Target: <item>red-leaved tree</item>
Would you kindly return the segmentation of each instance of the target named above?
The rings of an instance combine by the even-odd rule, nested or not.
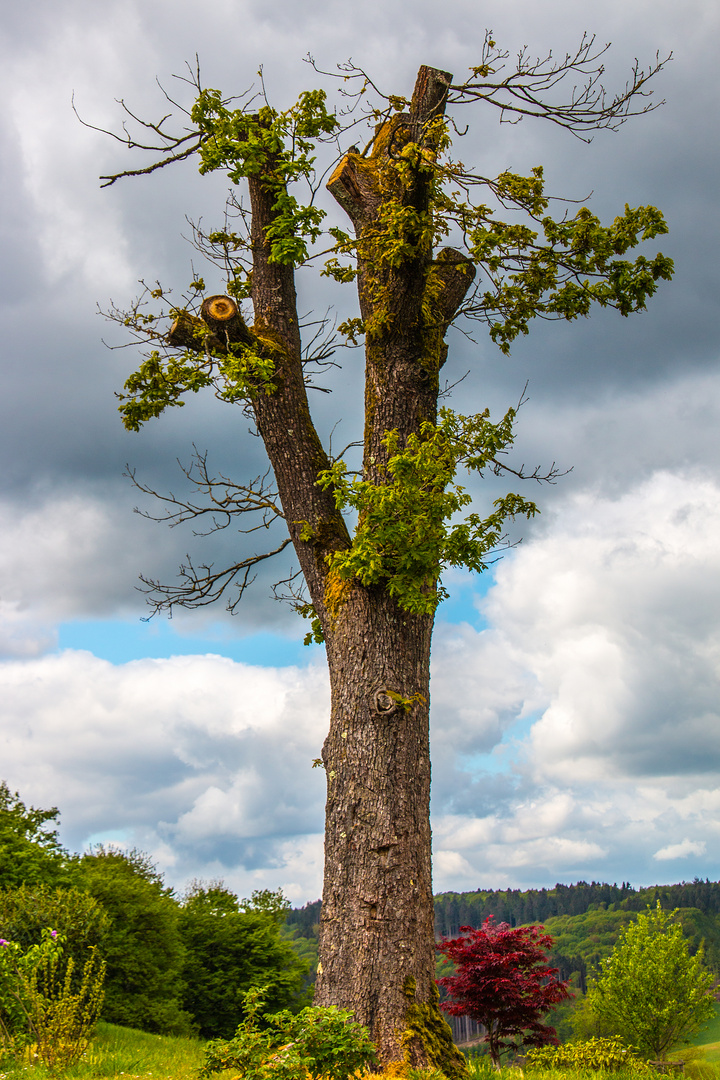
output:
[[[500,1068],[500,1054],[509,1041],[518,1039],[523,1045],[538,1046],[558,1042],[554,1027],[542,1022],[542,1018],[550,1009],[570,996],[566,983],[556,979],[558,969],[549,966],[547,951],[553,944],[553,938],[539,925],[512,928],[506,923],[494,924],[494,917],[490,915],[479,929],[466,926],[460,928],[461,937],[442,940],[437,946],[438,951],[455,964],[457,974],[439,979],[438,983],[449,993],[451,999],[442,1003],[442,1008],[454,1016],[469,1016],[485,1028],[485,1039],[495,1068]]]

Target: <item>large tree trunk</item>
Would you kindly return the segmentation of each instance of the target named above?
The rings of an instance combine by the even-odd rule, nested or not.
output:
[[[345,605],[327,642],[332,692],[331,728],[322,752],[327,775],[324,887],[320,934],[321,957],[314,1002],[353,1009],[356,1019],[367,1025],[385,1063],[405,1060],[412,1065],[451,1064],[453,1056],[449,1030],[439,1014],[436,1003],[429,809],[430,781],[429,734],[429,662],[432,616],[409,616],[382,590],[357,589]],[[422,1022],[430,1028],[431,1039],[421,1037]]]

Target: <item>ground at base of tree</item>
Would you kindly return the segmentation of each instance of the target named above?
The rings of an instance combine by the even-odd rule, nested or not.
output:
[[[195,1080],[204,1058],[204,1040],[175,1036],[160,1036],[100,1021],[96,1035],[83,1060],[62,1074],[66,1080],[140,1080]],[[487,1055],[472,1054],[468,1060],[470,1080],[605,1080],[638,1080],[638,1073],[617,1071],[609,1074],[550,1069],[524,1070],[512,1064],[495,1071]],[[720,1041],[711,1041],[676,1052],[670,1058],[685,1059],[685,1075],[691,1080],[720,1080]],[[25,1061],[15,1065],[5,1062],[0,1067],[0,1080],[54,1080],[46,1068]],[[432,1070],[411,1070],[405,1075],[399,1070],[372,1076],[372,1080],[443,1080],[442,1073]],[[720,1015],[715,1022],[711,1021],[703,1034],[715,1037],[714,1022],[720,1027]],[[219,1080],[229,1077],[225,1074],[217,1074]]]

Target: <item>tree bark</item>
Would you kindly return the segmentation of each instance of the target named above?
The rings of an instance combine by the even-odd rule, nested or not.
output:
[[[430,1056],[418,1035],[409,1032],[408,1013],[413,1003],[433,1003],[435,968],[431,871],[429,725],[429,656],[433,617],[408,616],[384,591],[357,588],[342,609],[335,629],[326,638],[332,695],[331,726],[322,754],[327,776],[324,886],[321,922],[320,959],[314,1002],[351,1008],[357,1019],[368,1026],[384,1063],[406,1059],[414,1066],[428,1065]]]
[[[449,1076],[462,1074],[466,1067],[437,1004],[431,867],[429,721],[429,666],[433,616],[408,614],[382,586],[367,588],[356,585],[325,629],[332,698],[330,731],[322,751],[327,777],[324,886],[320,930],[320,957],[314,1002],[353,1009],[356,1019],[368,1026],[384,1062],[439,1067]],[[451,75],[421,67],[409,113],[396,116],[379,129],[369,158],[348,154],[330,177],[328,187],[350,216],[356,230],[360,308],[366,327],[365,427],[363,476],[374,483],[385,482],[385,433],[396,430],[402,446],[424,421],[436,421],[440,366],[446,358],[444,335],[473,278],[467,258],[449,249],[434,258],[431,243],[420,228],[431,212],[433,168],[396,169],[393,164],[410,142],[432,156],[436,134],[430,122],[442,113]],[[410,214],[407,253],[399,264],[383,258],[384,228],[382,212],[389,202]]]

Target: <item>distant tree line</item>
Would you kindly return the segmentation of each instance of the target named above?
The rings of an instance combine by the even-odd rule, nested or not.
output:
[[[696,878],[693,882],[636,889],[625,881],[622,885],[582,881],[572,885],[556,884],[552,889],[508,890],[478,890],[474,892],[447,892],[435,896],[435,925],[437,936],[456,936],[461,925],[479,926],[490,915],[513,926],[546,921],[553,917],[582,915],[594,908],[614,905],[616,909],[637,912],[642,911],[659,900],[663,908],[694,908],[705,914],[720,914],[720,883]]]
[[[664,910],[680,909],[680,920],[692,954],[703,944],[706,964],[720,976],[720,883],[697,878],[690,882],[636,889],[627,881],[620,885],[591,881],[568,885],[558,883],[553,888],[494,890],[481,889],[471,892],[447,892],[434,896],[436,939],[457,937],[461,926],[480,927],[489,915],[511,927],[542,923],[555,940],[550,958],[563,979],[571,979],[584,994],[590,975],[611,952],[622,930],[641,912],[659,902]],[[319,900],[288,912],[287,921],[299,939],[310,941],[316,938],[321,905]]]

